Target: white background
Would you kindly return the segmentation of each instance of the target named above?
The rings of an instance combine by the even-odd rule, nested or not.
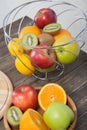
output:
[[[19,5],[24,4],[22,3],[33,1],[31,0],[4,0],[0,1],[0,28],[4,27],[3,26],[3,20],[5,16],[6,16],[8,12]],[[87,0],[61,0],[63,1],[67,2],[66,1],[70,3],[72,3],[80,7],[85,13],[87,16]],[[86,52],[87,52],[87,41],[86,44],[82,49]],[[53,0],[56,1],[60,1],[58,0]],[[32,10],[35,11],[35,9]]]

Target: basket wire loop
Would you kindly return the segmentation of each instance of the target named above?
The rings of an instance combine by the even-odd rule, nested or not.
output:
[[[27,2],[27,3],[25,3],[15,8],[12,11],[8,13],[8,15],[5,18],[3,23],[3,28],[4,28],[4,30],[6,32],[6,28],[5,25],[8,25],[6,24],[8,22],[8,20],[10,17],[11,14],[17,9],[19,10],[15,14],[14,17],[13,17],[12,22],[11,21],[10,28],[9,28],[9,36],[10,36],[11,28],[13,21],[18,12],[19,12],[21,9],[28,5],[28,4],[35,3],[35,2],[42,2],[43,1],[43,2],[46,2],[45,0],[42,0],[42,1],[38,0],[36,1]],[[48,7],[53,7],[53,6],[62,5],[62,4],[68,5],[72,7],[78,8],[78,6],[71,4],[67,2],[60,2],[60,3],[54,2],[53,0],[47,0],[47,2],[52,2],[56,4],[52,4],[51,6]],[[58,14],[58,16],[61,15],[62,13],[65,13],[66,11],[70,11],[70,9],[65,10],[59,14]],[[82,11],[83,14],[85,18],[87,20],[86,14],[81,9],[78,10]],[[75,23],[77,20],[73,22],[71,25],[69,25],[69,27],[67,29],[69,28],[70,26],[72,26],[73,23]],[[22,23],[22,22],[24,18],[22,20],[21,22]],[[87,23],[86,23],[86,26],[87,26]],[[6,33],[5,34],[7,36]],[[20,25],[21,26],[21,24]],[[85,28],[87,28],[85,27]],[[20,29],[19,30],[20,31]],[[19,9],[18,8],[19,8]],[[78,20],[79,20],[79,19]]]

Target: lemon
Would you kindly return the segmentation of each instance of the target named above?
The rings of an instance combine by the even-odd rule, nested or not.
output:
[[[29,56],[27,54],[23,54],[21,55],[17,57],[16,56],[15,62],[15,66],[16,68],[21,74],[26,75],[31,75],[35,70],[35,68],[31,63]]]
[[[21,41],[22,40],[18,38],[14,38],[11,40],[10,41],[8,44],[8,49],[10,53],[12,56],[16,56],[22,54],[24,52],[24,48],[19,44]]]

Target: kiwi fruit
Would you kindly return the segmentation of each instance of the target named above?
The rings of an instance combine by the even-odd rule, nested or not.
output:
[[[37,36],[33,33],[30,32],[26,34],[22,37],[22,43],[21,41],[22,47],[23,45],[25,49],[28,50],[32,49],[34,47],[38,44],[38,40]]]
[[[39,35],[38,38],[40,43],[45,43],[49,45],[52,45],[54,43],[54,39],[52,35],[47,33],[43,33]]]
[[[14,127],[14,129],[19,127],[20,120],[23,114],[23,113],[19,108],[15,106],[11,106],[7,111],[6,116],[8,122],[13,129]]]
[[[58,33],[58,32],[61,28],[61,24],[57,23],[52,23],[47,25],[43,28],[43,32],[48,33],[52,35],[54,35]]]

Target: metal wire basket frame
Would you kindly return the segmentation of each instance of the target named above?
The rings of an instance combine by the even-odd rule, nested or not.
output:
[[[58,20],[61,24],[60,16],[61,18],[62,15],[69,14],[69,12],[74,12],[77,16],[76,17],[75,19],[71,21],[72,22],[68,24],[65,28],[71,32],[72,28],[73,28],[77,27],[78,29],[77,25],[79,24],[79,25],[81,24],[82,26],[80,30],[75,34],[73,34],[74,38],[74,40],[67,43],[62,44],[63,47],[64,46],[68,44],[72,44],[74,41],[75,40],[79,42],[80,44],[81,49],[84,45],[85,43],[85,39],[84,41],[83,37],[87,29],[87,19],[86,15],[80,8],[75,5],[71,4],[67,2],[59,2],[55,1],[55,2],[52,0],[36,0],[38,1],[33,1],[25,3],[21,5],[20,5],[9,12],[6,16],[3,21],[3,26],[5,41],[6,45],[8,45],[9,41],[12,40],[13,37],[12,36],[13,22],[18,19],[19,16],[21,19],[18,26],[16,34],[19,35],[19,33],[22,27],[24,20],[26,16],[30,17],[30,15],[34,7],[37,11],[39,9],[37,8],[45,7],[46,7],[46,6],[55,10],[57,15]],[[36,70],[35,73],[32,74],[33,76],[42,80],[50,79],[61,76],[63,74],[64,70],[64,65],[60,64],[59,62],[55,61],[56,63],[56,67],[54,71],[49,73],[45,72],[46,73],[40,73],[40,72]],[[58,7],[61,7],[61,6],[66,7],[60,10],[62,11],[57,11]],[[29,10],[25,12],[24,11],[24,16],[22,13],[25,8],[28,8]],[[53,45],[52,47],[51,45],[50,47],[47,48],[49,49],[54,49]],[[33,20],[32,22],[27,25],[32,25],[34,24]],[[61,44],[57,45],[59,46],[56,46],[55,45],[55,49],[56,47],[61,46]],[[68,51],[68,52],[74,54],[72,55],[76,55],[73,53]],[[28,69],[30,69],[29,67],[25,65]],[[42,5],[38,7],[39,4]],[[6,26],[9,24],[9,27]],[[79,15],[78,16],[77,13],[78,12]],[[77,28],[75,31],[78,30]],[[21,13],[22,15],[22,16],[20,15]],[[22,63],[21,59],[20,60]],[[33,6],[33,8],[31,7]],[[62,25],[64,25],[63,23]],[[34,14],[33,15],[34,17]],[[72,18],[72,15],[71,16]],[[32,47],[31,48],[32,50]],[[42,48],[43,50],[43,47]],[[54,74],[55,73],[57,74]]]

